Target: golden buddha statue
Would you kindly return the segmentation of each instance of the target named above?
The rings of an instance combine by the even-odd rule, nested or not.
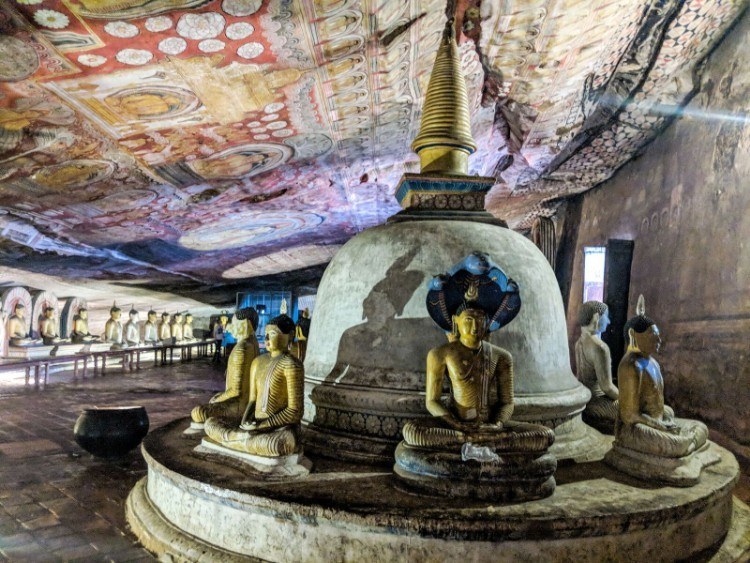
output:
[[[425,405],[431,416],[407,422],[402,430],[404,439],[397,448],[394,471],[399,478],[417,489],[440,494],[477,496],[497,500],[526,500],[548,496],[554,489],[555,458],[546,452],[554,440],[554,432],[544,426],[511,421],[514,405],[513,378],[513,361],[509,352],[486,341],[489,333],[507,324],[517,315],[521,305],[518,286],[483,254],[475,252],[446,274],[433,279],[428,296],[428,312],[443,329],[449,329],[458,337],[431,350],[427,355]],[[451,392],[447,402],[443,401],[443,386],[447,374]],[[470,460],[478,461],[479,465],[466,463]],[[488,462],[494,463],[490,468],[482,466]]]
[[[105,324],[104,342],[112,344],[112,350],[121,349],[124,343],[123,332],[123,327],[120,320],[121,316],[121,309],[114,304],[113,305],[110,310],[110,317]]]
[[[75,344],[88,344],[96,340],[96,337],[89,332],[88,321],[88,312],[86,308],[80,308],[73,319],[73,323],[71,337],[71,342]]]
[[[619,411],[615,427],[615,440],[612,450],[604,457],[607,463],[628,474],[649,481],[655,480],[679,486],[689,486],[698,482],[702,469],[706,466],[719,461],[719,455],[709,447],[707,426],[698,421],[676,418],[672,409],[664,403],[664,383],[659,364],[652,356],[659,351],[662,342],[660,332],[654,321],[645,315],[645,299],[640,295],[635,316],[627,322],[624,329],[628,339],[628,348],[618,367]]]
[[[157,312],[152,309],[150,309],[147,314],[147,319],[144,325],[144,343],[148,345],[153,346],[157,344],[159,340],[157,326]]]
[[[210,400],[208,404],[197,406],[191,412],[192,423],[186,432],[188,434],[202,432],[206,421],[209,417],[220,416],[235,419],[238,423],[249,400],[250,370],[252,363],[260,355],[260,350],[251,316],[246,309],[242,309],[236,313],[233,324],[232,334],[236,337],[237,341],[228,359],[226,373],[225,391],[215,394]]]
[[[265,340],[268,353],[257,357],[253,362],[250,370],[249,395],[246,407],[239,423],[223,418],[209,418],[204,427],[209,440],[231,450],[258,456],[271,457],[287,456],[299,452],[299,430],[303,413],[304,369],[302,363],[288,352],[289,342],[296,326],[291,318],[283,314],[269,321],[266,327]]]
[[[39,332],[44,345],[56,345],[67,341],[60,338],[57,328],[59,327],[55,315],[55,311],[54,307],[47,306],[44,307],[42,317],[39,323]]]
[[[169,318],[169,313],[163,312],[161,316],[161,319],[158,325],[158,337],[161,342],[170,341],[171,337],[171,332]]]
[[[25,317],[26,308],[20,301],[15,305],[13,314],[8,320],[7,327],[10,346],[15,346],[22,347],[40,344],[42,340],[31,338],[28,332]]]
[[[139,312],[132,307],[129,313],[129,319],[124,328],[125,336],[125,341],[129,347],[136,347],[140,345],[140,330],[138,325],[139,319]]]
[[[197,339],[194,337],[193,328],[193,317],[191,313],[186,313],[185,318],[184,324],[182,326],[182,336],[185,341],[193,341]]]
[[[172,322],[169,326],[170,330],[170,335],[174,340],[174,342],[183,342],[183,330],[182,313],[178,312],[174,314]]]
[[[619,407],[618,399],[619,393],[612,380],[611,358],[609,348],[601,339],[601,335],[610,322],[607,304],[597,301],[587,301],[581,307],[578,320],[581,330],[581,335],[575,346],[577,377],[591,392],[591,397],[583,413],[584,421],[601,431],[609,434],[613,433]]]
[[[295,329],[295,341],[291,347],[292,354],[299,359],[303,364],[306,355],[307,341],[309,335],[310,325],[310,316],[309,309],[305,308],[301,313]]]

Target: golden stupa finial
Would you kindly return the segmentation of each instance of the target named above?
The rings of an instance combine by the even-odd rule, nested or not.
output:
[[[472,136],[467,92],[455,35],[454,18],[448,19],[436,57],[430,78],[423,108],[420,131],[412,144],[412,149],[420,156],[421,173],[437,173],[459,175],[468,175],[468,156],[476,150],[476,144]]]

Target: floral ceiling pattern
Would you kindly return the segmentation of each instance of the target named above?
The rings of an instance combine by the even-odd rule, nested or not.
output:
[[[1,262],[56,269],[61,274],[118,279],[184,280],[207,284],[315,266],[328,261],[334,249],[357,232],[380,223],[399,209],[392,194],[402,173],[418,169],[410,144],[418,129],[422,101],[445,19],[445,0],[6,0],[0,4],[0,210]],[[597,186],[653,138],[695,91],[699,63],[746,6],[743,0],[465,0],[458,2],[462,58],[479,150],[472,157],[470,171],[498,179],[488,199],[490,210],[516,228],[527,228],[534,216],[553,214],[560,198]]]

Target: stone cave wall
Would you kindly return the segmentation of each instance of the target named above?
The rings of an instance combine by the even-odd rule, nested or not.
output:
[[[622,168],[612,179],[584,195],[581,220],[575,249],[567,315],[571,347],[580,334],[575,321],[582,298],[583,246],[606,245],[608,239],[635,240],[629,299],[629,316],[633,313],[639,293],[645,295],[648,315],[658,321],[666,344],[659,356],[665,378],[665,396],[679,415],[699,418],[734,441],[733,450],[750,459],[750,48],[750,13],[746,13],[706,61],[699,91],[680,117],[639,157]]]

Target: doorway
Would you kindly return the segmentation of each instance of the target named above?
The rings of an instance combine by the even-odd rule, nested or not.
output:
[[[606,248],[606,257],[604,263],[604,284],[603,301],[608,306],[611,323],[607,330],[602,334],[602,339],[609,347],[611,355],[613,378],[616,382],[617,367],[625,352],[625,343],[623,333],[624,327],[627,320],[631,270],[634,246],[634,241],[630,240],[609,239]]]

